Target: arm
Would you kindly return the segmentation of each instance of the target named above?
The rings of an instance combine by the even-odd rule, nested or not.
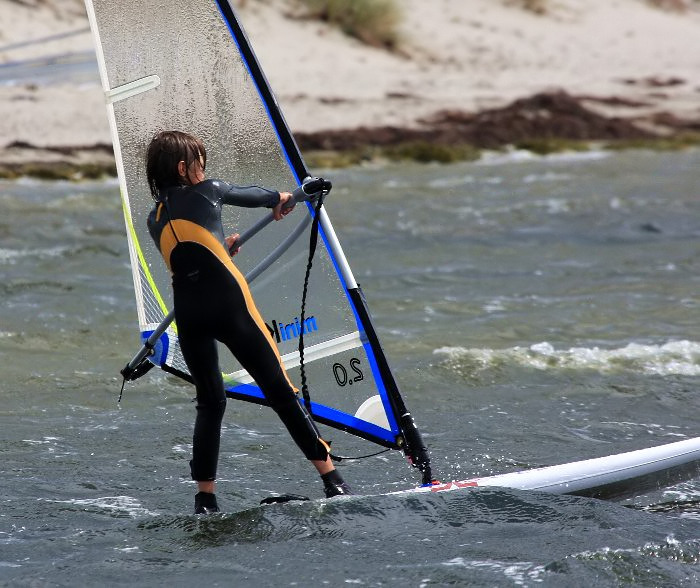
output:
[[[244,207],[262,207],[273,208],[279,204],[280,200],[280,193],[277,191],[270,190],[256,186],[249,186],[245,187],[228,184],[222,182],[216,181],[217,186],[221,191],[221,200],[222,204],[232,205]]]
[[[295,203],[290,192],[281,192],[273,191],[255,186],[244,187],[229,185],[221,200],[223,204],[235,205],[245,207],[265,207],[272,208],[274,219],[278,221],[288,214],[294,207]]]

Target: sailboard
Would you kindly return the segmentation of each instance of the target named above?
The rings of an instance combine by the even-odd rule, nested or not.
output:
[[[397,492],[393,494],[432,492],[436,493],[477,488],[494,487],[536,491],[547,493],[575,495],[610,500],[621,500],[650,491],[661,489],[700,476],[700,436],[659,446],[580,461],[489,476],[449,482]]]
[[[156,131],[175,129],[198,135],[207,147],[207,176],[240,185],[258,185],[280,190],[290,190],[311,176],[230,1],[224,0],[152,1],[146,9],[140,0],[85,0],[94,40],[118,171],[136,298],[138,322],[143,348],[122,372],[130,380],[144,374],[152,365],[191,381],[177,341],[177,321],[173,320],[170,278],[146,229],[146,219],[152,205],[144,170],[145,148]],[[308,225],[316,210],[310,202],[304,210],[254,232],[254,246],[246,246],[235,262],[249,281],[254,298],[278,347],[292,381],[299,382],[299,340],[302,335],[304,364],[310,392],[307,406],[316,422],[339,429],[386,448],[402,450],[428,484],[432,479],[428,452],[402,396],[377,335],[362,291],[355,279],[324,206],[319,208],[319,240],[309,277],[306,310],[302,317],[300,304],[309,250]],[[221,354],[227,396],[266,405],[262,391],[230,354]],[[223,225],[232,233],[260,223],[260,210],[224,206]]]
[[[608,500],[619,501],[666,488],[700,475],[700,436],[649,448],[584,460],[482,477],[439,483],[385,493],[391,496],[408,496],[418,494],[436,494],[472,491],[481,488],[495,488],[533,491],[558,495],[571,495]],[[304,496],[288,494],[266,498],[260,504],[271,504],[310,499]]]
[[[150,1],[146,9],[140,0],[84,0],[93,36],[115,154],[133,277],[141,348],[121,373],[128,379],[136,379],[154,366],[191,382],[178,342],[169,276],[145,225],[152,204],[145,175],[144,156],[149,139],[158,131],[175,128],[202,137],[208,152],[207,175],[241,185],[255,184],[286,191],[301,184],[311,175],[229,0]],[[374,326],[363,292],[355,279],[325,208],[309,204],[280,223],[271,223],[254,209],[224,207],[224,228],[241,231],[256,242],[236,257],[236,263],[249,280],[254,297],[293,381],[299,382],[299,339],[303,334],[305,366],[311,390],[309,407],[314,420],[386,448],[401,450],[421,473],[421,487],[404,492],[442,492],[482,486],[499,486],[602,497],[625,491],[639,492],[651,483],[661,484],[697,476],[700,457],[700,437],[656,448],[546,468],[434,485],[428,450],[405,403]],[[233,357],[221,355],[228,397],[265,405],[264,395]],[[308,257],[308,226],[315,215],[319,215],[319,244],[309,278],[307,313],[300,315],[300,299]]]

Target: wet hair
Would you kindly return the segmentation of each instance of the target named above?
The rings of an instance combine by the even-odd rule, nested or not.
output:
[[[147,180],[152,197],[156,202],[160,201],[160,191],[171,186],[186,185],[190,183],[178,173],[178,163],[183,160],[188,171],[193,162],[198,161],[201,154],[205,168],[206,166],[206,152],[203,142],[198,138],[190,134],[179,131],[162,131],[153,136],[149,144],[146,155],[146,166]]]

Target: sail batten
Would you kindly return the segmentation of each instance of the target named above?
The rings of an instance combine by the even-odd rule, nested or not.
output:
[[[156,88],[160,83],[160,78],[156,75],[151,75],[122,85],[111,89],[105,92],[106,98],[108,103],[112,103],[129,98],[136,95]]]
[[[361,346],[363,342],[359,332],[355,332],[332,340],[324,342],[305,348],[304,355],[305,363],[309,363],[329,357],[345,351],[351,350]],[[296,351],[280,357],[286,369],[290,369],[300,365],[300,353]],[[229,374],[226,377],[242,383],[250,383],[254,380],[244,369],[239,371]]]

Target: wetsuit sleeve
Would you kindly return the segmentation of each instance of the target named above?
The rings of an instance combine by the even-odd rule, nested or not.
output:
[[[147,219],[147,227],[151,236],[160,251],[160,235],[162,231],[162,224],[158,222],[159,218],[157,207],[155,207],[150,213]]]
[[[265,207],[272,208],[278,204],[280,199],[280,193],[277,191],[270,190],[256,186],[251,186],[245,187],[226,184],[222,182],[219,186],[221,190],[221,200],[222,204],[234,205],[244,207]]]

